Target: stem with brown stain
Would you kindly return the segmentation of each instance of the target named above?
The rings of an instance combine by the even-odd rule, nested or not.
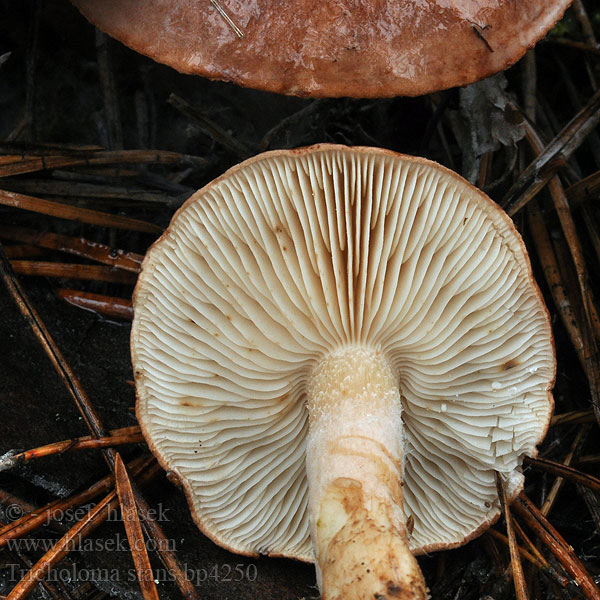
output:
[[[376,351],[357,347],[349,347],[335,352],[321,360],[314,372],[308,394],[309,428],[306,465],[309,490],[309,509],[318,583],[324,600],[357,600],[365,598],[394,598],[398,600],[424,600],[427,596],[425,583],[416,560],[408,548],[408,534],[403,504],[402,481],[402,431],[400,394],[394,377],[383,356]]]

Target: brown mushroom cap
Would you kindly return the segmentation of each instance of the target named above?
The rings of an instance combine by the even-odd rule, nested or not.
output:
[[[551,28],[572,0],[288,0],[284,2],[269,0],[220,0],[220,4],[235,26],[230,25],[209,0],[71,0],[84,15],[98,27],[137,51],[180,71],[278,93],[307,96],[390,97],[399,95],[414,96],[473,82],[512,65]],[[244,35],[240,38],[234,26]]]
[[[291,151],[272,151],[242,163],[198,192],[179,210],[168,230],[147,254],[135,293],[132,353],[138,397],[137,415],[150,445],[165,467],[180,476],[198,526],[221,545],[241,553],[267,553],[311,560],[305,449],[308,430],[307,393],[322,360],[343,349],[362,348],[381,353],[396,379],[401,401],[404,505],[415,521],[410,546],[415,553],[460,545],[500,515],[494,473],[502,473],[512,495],[522,487],[521,459],[534,453],[550,421],[555,364],[549,318],[531,272],[525,248],[510,219],[489,198],[455,174],[431,162],[377,149],[323,145]]]

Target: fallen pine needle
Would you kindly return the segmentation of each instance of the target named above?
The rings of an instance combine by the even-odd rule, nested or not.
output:
[[[159,600],[158,593],[148,555],[137,507],[128,473],[119,453],[117,453],[115,464],[115,474],[116,488],[121,509],[121,513],[142,593],[145,600]]]
[[[133,309],[131,300],[125,298],[121,298],[69,289],[59,288],[55,291],[59,297],[68,303],[83,309],[89,310],[110,318],[133,319]]]

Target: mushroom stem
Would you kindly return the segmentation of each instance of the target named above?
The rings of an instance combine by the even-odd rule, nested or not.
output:
[[[383,599],[421,600],[427,597],[425,583],[417,563],[408,546],[408,535],[403,504],[402,479],[403,472],[401,402],[397,383],[386,360],[380,352],[369,348],[354,346],[340,349],[321,360],[313,374],[308,393],[308,407],[310,423],[307,445],[307,470],[312,537],[317,569],[317,580],[324,600]]]

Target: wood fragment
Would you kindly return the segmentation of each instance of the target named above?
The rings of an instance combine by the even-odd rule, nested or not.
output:
[[[115,474],[116,488],[121,508],[121,514],[142,593],[145,600],[159,600],[158,592],[154,580],[153,572],[151,567],[146,545],[131,484],[127,470],[118,452],[115,462]]]

